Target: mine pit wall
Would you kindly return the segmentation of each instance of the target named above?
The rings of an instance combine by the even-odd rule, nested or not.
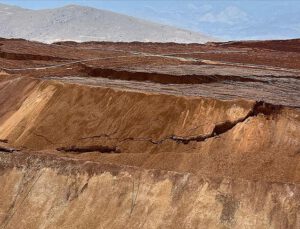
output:
[[[1,82],[7,85],[0,92],[0,102],[5,103],[0,109],[2,116],[0,120],[0,139],[8,142],[5,146],[18,149],[53,151],[63,156],[65,152],[55,150],[63,148],[71,148],[88,149],[92,146],[103,148],[115,149],[116,153],[92,153],[72,156],[89,160],[91,159],[109,163],[136,166],[148,169],[161,169],[198,174],[225,176],[255,180],[300,183],[300,165],[298,161],[300,145],[300,118],[299,111],[287,108],[283,108],[273,114],[259,114],[248,117],[255,105],[255,101],[222,101],[211,99],[133,92],[50,81],[34,80],[19,78],[11,81]],[[217,136],[211,135],[216,125],[228,122],[236,123],[231,129]],[[177,139],[190,139],[208,136],[212,136],[202,141],[194,141],[182,142]]]
[[[0,122],[1,124],[19,109],[26,98],[32,91],[36,86],[37,82],[36,80],[25,78],[11,77],[11,76],[7,74],[2,74],[4,75],[0,75],[0,105],[1,103],[0,112]]]
[[[15,112],[9,116],[5,114],[7,107],[0,108],[2,113],[8,117],[0,123],[0,138],[6,138],[18,146],[23,146],[33,149],[47,149],[75,142],[82,141],[86,143],[97,138],[104,140],[124,140],[132,138],[137,140],[150,139],[156,142],[174,135],[185,137],[210,134],[214,128],[216,124],[228,121],[233,122],[246,116],[253,106],[253,102],[239,101],[223,102],[211,99],[180,97],[168,95],[147,94],[124,91],[119,91],[112,89],[70,84],[64,84],[57,82],[33,80],[35,85],[30,91],[22,94],[26,98],[20,106],[19,98],[11,99],[9,106],[15,106]],[[12,87],[6,90],[16,91],[24,88],[23,81],[27,79],[19,79]],[[0,93],[6,94],[5,90]]]
[[[85,163],[64,159],[59,160],[49,157],[33,156],[29,157],[21,153],[17,154],[0,154],[0,228],[123,228],[230,228],[300,228],[300,204],[299,200],[300,192],[300,185],[287,184],[224,178],[210,178],[183,173],[179,173],[156,170],[145,170],[132,167],[108,165],[90,162]]]

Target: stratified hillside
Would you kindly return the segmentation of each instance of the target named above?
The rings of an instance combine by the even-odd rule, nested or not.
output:
[[[192,44],[157,43],[63,42],[49,45],[21,40],[0,39],[0,46],[0,193],[0,225],[4,228],[221,228],[300,228],[300,208],[300,54],[297,48],[299,40],[280,41]]]
[[[31,10],[5,5],[0,5],[0,37],[13,38],[22,38],[49,43],[62,40],[87,41],[91,40],[102,41],[125,41],[123,42],[134,41],[161,42],[199,43],[216,40],[211,37],[202,34],[181,29],[165,25],[158,24],[132,17],[103,10],[87,7],[72,5],[60,8],[44,10]]]

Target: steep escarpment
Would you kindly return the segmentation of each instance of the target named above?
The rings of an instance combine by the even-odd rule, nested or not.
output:
[[[106,88],[97,88],[71,84],[62,84],[57,82],[43,81],[35,81],[36,85],[32,91],[26,95],[26,99],[15,113],[2,124],[1,131],[1,138],[8,138],[16,144],[27,146],[27,142],[35,145],[35,149],[48,149],[53,147],[49,142],[68,142],[68,140],[86,140],[96,138],[96,136],[105,135],[122,139],[129,138],[150,138],[154,141],[159,141],[171,135],[184,136],[203,134],[210,133],[214,128],[215,123],[233,122],[247,115],[252,108],[252,102],[243,101],[229,102],[224,102],[208,99],[188,98],[166,95],[162,95],[120,91]],[[45,138],[49,137],[48,143],[40,140],[40,148],[32,138],[37,138],[34,133],[44,134],[43,129],[49,134],[45,134]],[[33,128],[20,128],[19,125],[24,122],[29,122],[30,119]],[[16,85],[16,90],[22,83],[23,79],[17,79],[20,81]],[[51,136],[51,126],[53,129],[53,136]],[[146,113],[146,108],[150,111]]]
[[[37,228],[41,227],[50,228],[60,228],[71,227],[84,228],[88,227],[129,228],[196,228],[200,227],[219,228],[247,228],[248,226],[258,228],[297,228],[299,224],[299,185],[291,184],[274,183],[225,178],[212,178],[192,175],[187,173],[180,173],[157,170],[143,170],[133,167],[106,165],[93,162],[84,163],[70,159],[61,159],[57,161],[54,156],[34,155],[30,158],[22,154],[0,156],[2,163],[0,181],[2,185],[0,192],[1,208],[0,221],[3,228]],[[23,160],[28,161],[25,166]]]
[[[299,112],[291,108],[259,102],[242,100],[230,101],[222,101],[208,98],[184,97],[169,95],[134,92],[82,85],[40,80],[33,79],[30,83],[35,85],[27,93],[23,102],[18,104],[18,99],[10,101],[10,105],[15,111],[9,114],[3,111],[7,117],[0,125],[0,139],[6,139],[8,146],[18,149],[56,152],[60,155],[75,155],[80,158],[92,158],[103,162],[138,166],[150,169],[155,168],[175,171],[237,177],[248,179],[259,179],[271,181],[300,182],[300,177],[298,172],[299,168],[297,160],[299,148],[299,129],[300,125]],[[29,80],[20,78],[13,81],[14,91],[23,86],[23,82]]]

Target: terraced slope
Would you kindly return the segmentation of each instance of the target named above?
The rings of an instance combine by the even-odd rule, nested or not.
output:
[[[291,47],[291,41],[282,41],[280,51],[263,49],[265,42],[260,43],[258,48],[242,48],[243,43],[231,44],[217,43],[205,45],[195,45],[124,43],[63,43],[47,45],[19,40],[8,40],[2,39],[0,49],[1,56],[0,91],[0,184],[0,226],[7,228],[163,228],[299,228],[300,216],[300,170],[299,157],[300,153],[299,66],[297,57],[290,66],[290,58],[280,64],[275,58],[300,55],[296,52],[283,51],[285,42]],[[240,62],[228,60],[239,54]],[[195,57],[195,53],[207,55],[205,59]],[[216,57],[216,53],[224,55],[224,61]],[[266,55],[266,62],[261,62],[260,55]]]

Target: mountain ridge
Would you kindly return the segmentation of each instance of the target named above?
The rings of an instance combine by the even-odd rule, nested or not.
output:
[[[205,43],[211,41],[215,41],[216,39],[200,33],[165,25],[126,15],[117,13],[107,10],[98,9],[90,7],[77,5],[67,5],[59,8],[38,10],[30,10],[13,6],[1,4],[0,9],[3,13],[0,16],[0,37],[9,38],[21,38],[48,43],[67,40],[80,42],[89,41],[102,41],[125,42],[141,41],[142,42],[166,42],[189,43]]]

